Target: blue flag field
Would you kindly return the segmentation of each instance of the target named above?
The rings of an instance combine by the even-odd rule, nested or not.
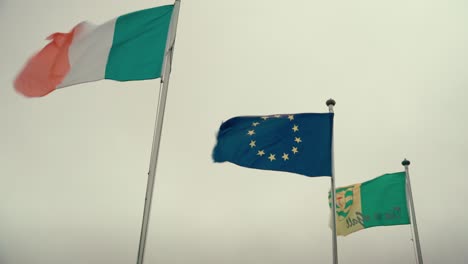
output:
[[[217,143],[213,151],[213,161],[218,162],[230,162],[245,167],[264,170],[285,171],[313,177],[318,176],[332,176],[332,157],[333,113],[302,113],[300,114],[288,114],[264,116],[242,116],[232,118],[222,124],[217,135]]]

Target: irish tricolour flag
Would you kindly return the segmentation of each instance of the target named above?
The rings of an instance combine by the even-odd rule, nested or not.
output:
[[[29,97],[36,97],[43,96],[57,89],[81,83],[107,79],[119,81],[140,80],[159,78],[161,74],[170,22],[173,10],[173,5],[168,5],[139,11],[121,16],[111,20],[101,25],[97,25],[87,22],[83,22],[74,27],[69,33],[55,33],[48,37],[51,42],[30,59],[15,79],[14,86],[17,91]]]

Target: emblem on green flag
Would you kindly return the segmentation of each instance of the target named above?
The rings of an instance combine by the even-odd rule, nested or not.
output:
[[[350,209],[353,203],[353,189],[354,188],[350,187],[349,188],[345,188],[340,190],[336,192],[336,210],[339,220],[343,220],[344,219],[349,215]]]

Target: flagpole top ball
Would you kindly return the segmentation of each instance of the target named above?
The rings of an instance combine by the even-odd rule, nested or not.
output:
[[[334,107],[336,103],[335,100],[331,99],[329,99],[326,101],[326,105],[328,106],[333,105]]]
[[[405,158],[402,162],[403,167],[404,166],[406,166],[410,165],[410,161],[406,159]]]

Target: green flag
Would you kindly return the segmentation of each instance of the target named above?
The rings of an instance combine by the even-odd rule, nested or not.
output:
[[[405,186],[406,181],[405,172],[397,172],[399,173],[385,174],[372,180],[365,182],[342,187],[336,189],[336,221],[337,235],[345,236],[351,233],[367,228],[378,226],[401,225],[410,223],[407,205]],[[331,206],[331,196],[329,192],[330,208]]]

